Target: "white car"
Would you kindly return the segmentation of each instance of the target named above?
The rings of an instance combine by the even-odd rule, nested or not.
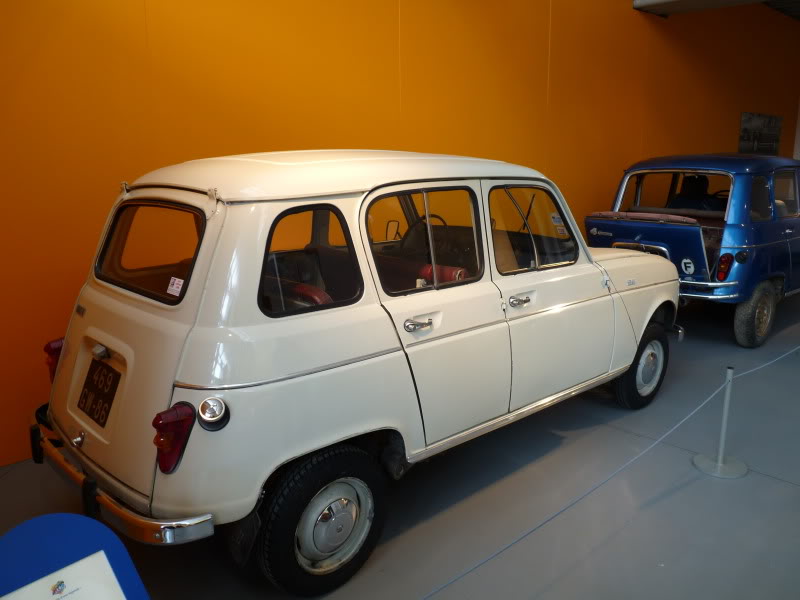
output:
[[[34,459],[47,459],[82,487],[85,512],[102,517],[131,538],[152,544],[177,544],[209,536],[224,523],[233,556],[242,564],[252,557],[273,584],[299,595],[319,594],[342,584],[358,570],[377,543],[386,514],[385,477],[399,478],[413,464],[612,379],[621,406],[638,409],[652,401],[664,377],[678,299],[678,277],[672,262],[633,250],[588,248],[557,187],[537,171],[507,163],[463,157],[361,150],[264,153],[192,161],[151,172],[123,189],[111,211],[91,272],[79,295],[57,367],[50,402],[39,410],[31,432]]]

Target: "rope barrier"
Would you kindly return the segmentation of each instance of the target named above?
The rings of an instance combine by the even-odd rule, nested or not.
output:
[[[437,587],[424,596],[422,600],[426,600],[438,594],[450,586],[499,556],[549,523],[603,486],[616,476],[638,460],[659,444],[706,405],[722,390],[726,387],[727,382],[722,384],[685,417],[641,452],[629,460],[603,480],[572,500],[566,505],[543,520],[536,525],[493,553],[451,579],[447,582]],[[768,362],[733,376],[734,379],[748,375],[769,366],[791,354],[800,350],[799,345]]]

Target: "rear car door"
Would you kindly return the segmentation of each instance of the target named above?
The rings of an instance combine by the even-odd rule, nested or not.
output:
[[[546,402],[548,397],[609,372],[614,338],[614,313],[613,302],[601,270],[587,259],[580,246],[575,228],[560,205],[555,191],[545,183],[485,182],[485,206],[492,245],[491,266],[492,276],[503,297],[510,330],[513,362],[512,389],[509,411],[538,402]]]
[[[509,333],[502,309],[500,295],[486,268],[486,251],[480,233],[479,183],[475,180],[453,183],[423,183],[385,188],[369,196],[362,210],[363,236],[383,306],[390,316],[407,355],[417,387],[428,446],[500,415],[507,411],[510,386],[510,356]]]

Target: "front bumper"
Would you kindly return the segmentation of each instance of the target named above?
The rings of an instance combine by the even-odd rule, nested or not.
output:
[[[84,513],[95,518],[101,518],[127,537],[143,543],[161,545],[175,545],[189,542],[211,536],[214,532],[213,518],[211,514],[185,518],[160,520],[147,517],[126,506],[98,487],[94,480],[66,458],[61,449],[66,444],[49,426],[46,419],[46,405],[36,412],[36,422],[30,429],[31,452],[34,462],[39,463],[47,462],[60,474],[81,488]]]

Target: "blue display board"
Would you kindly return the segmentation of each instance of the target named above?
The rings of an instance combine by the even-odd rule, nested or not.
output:
[[[30,598],[70,598],[70,600],[123,598],[127,600],[149,599],[149,597],[126,549],[115,533],[102,523],[84,516],[75,514],[49,514],[26,521],[0,537],[0,598],[7,597],[11,600],[26,600]]]

